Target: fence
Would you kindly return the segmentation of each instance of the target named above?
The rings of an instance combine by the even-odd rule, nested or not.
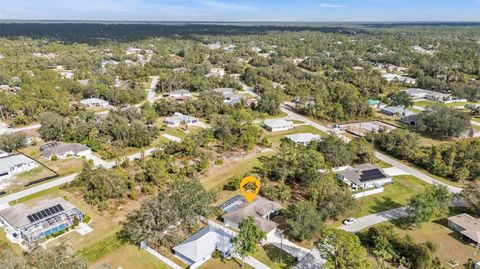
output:
[[[382,187],[378,188],[377,188],[369,190],[366,191],[353,194],[352,197],[356,199],[370,195],[376,194],[380,193],[384,191],[384,188]]]
[[[140,247],[152,255],[159,259],[163,262],[168,266],[173,269],[185,269],[174,262],[162,255],[153,249],[148,246],[145,242],[141,242]]]

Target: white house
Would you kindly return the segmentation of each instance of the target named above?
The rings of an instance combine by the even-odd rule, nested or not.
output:
[[[386,74],[382,74],[382,77],[388,81],[389,82],[396,81],[405,83],[410,84],[416,84],[416,79],[399,75],[395,74],[387,73]]]
[[[387,107],[383,107],[380,111],[382,113],[389,116],[394,116],[407,117],[413,115],[417,114],[416,113],[412,111],[406,109],[401,106],[385,106]]]
[[[422,99],[426,97],[426,95],[430,93],[431,91],[419,88],[409,88],[401,91],[403,92],[403,93],[410,97],[414,99]]]
[[[89,107],[102,107],[106,108],[110,106],[109,102],[105,100],[97,98],[86,98],[88,99],[83,99],[79,102],[83,105]]]
[[[163,96],[167,98],[176,98],[174,99],[181,98],[189,98],[193,95],[188,90],[184,89],[180,89],[171,92],[165,93]]]
[[[8,156],[8,153],[0,149],[0,158],[2,158]]]
[[[59,159],[65,159],[71,156],[78,156],[80,157],[90,155],[92,152],[91,148],[81,144],[77,143],[71,143],[67,144],[59,142],[51,142],[40,146],[41,155],[46,158],[50,160],[55,156]]]
[[[320,135],[316,135],[311,133],[297,133],[299,134],[295,134],[287,135],[286,138],[296,144],[298,144],[307,145],[313,141],[318,141],[321,139]]]
[[[277,228],[278,224],[269,219],[278,212],[281,208],[281,204],[269,200],[259,196],[258,195],[252,203],[245,202],[231,211],[230,211],[222,216],[225,225],[238,229],[241,222],[246,218],[251,216],[255,219],[258,228],[259,228],[267,234],[267,237],[273,235]]]
[[[176,257],[188,265],[190,269],[195,269],[210,259],[215,250],[219,250],[221,254],[225,257],[231,256],[230,252],[233,247],[231,241],[233,237],[233,233],[227,233],[223,230],[209,225],[191,236],[183,242],[173,248]]]
[[[181,113],[177,112],[175,112],[173,116],[167,118],[163,121],[169,126],[174,127],[180,126],[183,123],[188,124],[186,125],[198,123],[199,121],[199,119],[191,116],[185,115]]]
[[[392,183],[392,177],[387,175],[382,169],[375,166],[371,164],[366,163],[364,164],[356,165],[345,170],[337,172],[337,177],[348,185],[354,189],[367,189],[375,187],[380,187],[388,183]]]
[[[0,158],[0,180],[10,178],[17,174],[27,171],[32,170],[40,165],[35,161],[22,154],[17,154],[15,155],[5,156]]]
[[[73,79],[74,75],[74,72],[71,70],[66,70],[61,72],[60,71],[60,75],[64,78],[69,79]]]
[[[264,128],[269,131],[274,132],[281,131],[285,131],[293,128],[294,126],[292,121],[288,121],[281,119],[266,119],[264,122]]]

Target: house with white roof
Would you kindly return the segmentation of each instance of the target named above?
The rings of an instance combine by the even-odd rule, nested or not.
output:
[[[171,127],[175,127],[179,126],[184,123],[188,125],[198,123],[199,121],[199,119],[191,116],[185,115],[181,113],[177,112],[175,112],[173,116],[169,117],[167,117],[164,121],[167,125]]]
[[[387,106],[383,108],[379,111],[382,113],[389,116],[394,116],[407,117],[413,115],[417,114],[416,113],[412,111],[406,109],[401,106]]]
[[[10,155],[7,154],[6,156],[0,158],[0,180],[12,178],[14,175],[31,170],[40,166],[37,162],[30,158],[22,154]]]
[[[210,225],[209,225],[191,236],[183,242],[173,248],[176,257],[188,265],[190,269],[194,269],[197,268],[211,258],[216,249],[225,257],[231,257],[232,244],[230,239],[234,238],[233,233],[226,233],[225,231]]]
[[[192,96],[191,92],[185,89],[180,89],[178,90],[177,90],[163,94],[163,97],[167,98],[171,98],[180,99],[189,98]]]
[[[410,84],[416,84],[416,79],[399,75],[390,73],[381,74],[383,75],[381,76],[389,82],[396,81],[405,83]]]
[[[107,101],[102,99],[96,98],[86,98],[88,99],[83,99],[80,101],[80,105],[81,104],[88,107],[102,107],[106,108],[110,106],[110,103]]]
[[[0,158],[2,158],[8,156],[8,153],[0,149]]]
[[[264,128],[270,132],[285,131],[293,128],[294,126],[292,121],[289,121],[281,119],[266,119],[264,122]]]
[[[311,133],[297,133],[299,134],[295,134],[287,135],[286,138],[296,144],[298,144],[307,145],[313,141],[318,141],[321,139],[320,135],[316,135]]]
[[[409,88],[401,91],[403,92],[403,93],[410,97],[414,99],[422,99],[426,97],[426,95],[430,93],[431,91],[419,88]]]

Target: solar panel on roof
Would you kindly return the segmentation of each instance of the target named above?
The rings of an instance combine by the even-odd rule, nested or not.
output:
[[[374,180],[383,178],[386,176],[378,169],[369,169],[371,170],[367,170],[363,171],[360,177],[360,180],[361,182]]]
[[[32,214],[27,216],[30,222],[34,222],[42,219],[47,217],[64,210],[62,206],[59,204],[56,205],[51,207]]]

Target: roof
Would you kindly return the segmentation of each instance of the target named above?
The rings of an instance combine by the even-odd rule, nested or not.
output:
[[[311,133],[299,133],[295,134],[288,135],[285,137],[295,143],[300,143],[305,144],[309,143],[314,140],[320,140],[320,135],[316,135]]]
[[[0,158],[0,173],[9,171],[12,168],[16,166],[31,163],[36,163],[35,161],[22,154],[15,154],[17,155],[12,155]]]
[[[387,112],[393,114],[397,114],[397,113],[402,116],[408,116],[416,114],[415,112],[411,111],[406,109],[401,106],[388,106],[381,109],[382,112]]]
[[[109,102],[108,101],[98,98],[88,98],[86,99],[82,99],[80,102],[80,103],[85,105],[90,104],[100,103],[101,104],[107,104],[108,106]]]
[[[41,153],[46,157],[50,157],[56,155],[63,155],[69,152],[74,152],[72,153],[77,154],[84,151],[90,150],[90,148],[84,145],[77,143],[68,143],[68,144],[57,142],[52,142],[41,146],[40,149]]]
[[[181,113],[177,112],[175,112],[173,116],[165,118],[165,122],[178,123],[185,122],[189,122],[194,121],[199,119],[196,118],[191,116],[185,115]]]
[[[232,247],[231,240],[232,236],[212,226],[207,226],[196,233],[180,244],[172,248],[174,251],[194,262],[198,262],[202,260],[207,256],[211,254],[214,250],[218,248],[221,252],[225,252],[229,251]]]
[[[252,203],[247,203],[228,213],[222,216],[224,220],[228,220],[236,224],[240,224],[244,218],[251,216],[255,218],[258,227],[264,232],[268,233],[274,229],[279,225],[274,222],[262,217],[274,211],[281,209],[281,204],[269,200],[259,196],[258,195]]]
[[[234,89],[232,88],[216,88],[212,90],[215,92],[220,93],[224,95],[230,93],[234,93]]]
[[[356,165],[349,169],[341,171],[337,173],[342,176],[349,181],[357,185],[359,185],[365,182],[369,182],[374,181],[390,178],[390,176],[386,175],[382,169],[375,166],[371,164],[366,163],[364,164]]]
[[[292,121],[288,121],[281,119],[267,119],[264,121],[264,125],[269,127],[273,129],[274,128],[288,127],[293,126],[293,122]]]
[[[456,215],[448,218],[448,222],[449,221],[466,230],[472,229],[480,231],[480,219],[473,217],[468,214],[464,213],[462,214]]]
[[[185,89],[178,89],[180,90],[176,90],[168,93],[169,94],[190,94],[190,91],[189,91]]]
[[[421,94],[426,94],[430,92],[432,91],[430,91],[425,89],[417,88],[409,88],[401,91],[403,92],[410,95]]]
[[[318,249],[319,248],[313,248],[308,254],[303,257],[300,261],[294,268],[295,269],[320,269],[324,268],[323,264],[324,265],[326,261],[322,258]]]
[[[58,198],[52,199],[41,200],[36,202],[32,205],[30,205],[23,203],[1,210],[0,211],[0,216],[13,227],[18,228],[28,225],[32,223],[28,217],[31,215],[56,206],[60,204],[60,208],[56,207],[58,209],[63,209],[61,210],[54,210],[57,212],[48,211],[53,213],[52,216],[70,210],[76,207],[59,196]],[[40,222],[43,220],[40,219],[33,222]]]

